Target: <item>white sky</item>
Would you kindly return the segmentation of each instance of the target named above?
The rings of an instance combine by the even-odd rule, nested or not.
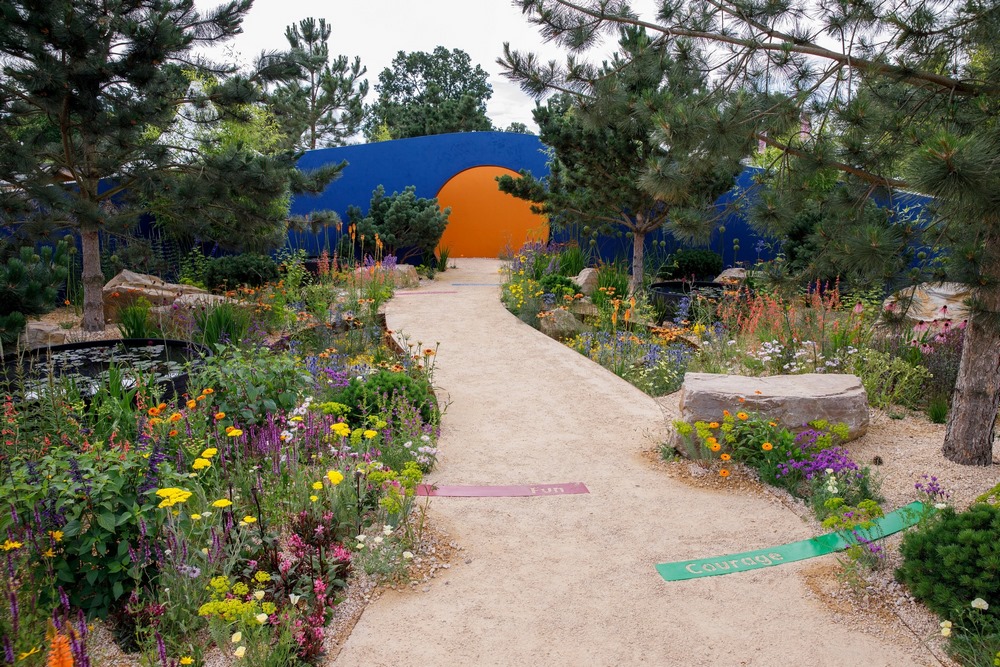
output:
[[[438,45],[451,49],[458,48],[468,52],[473,64],[478,64],[489,74],[494,96],[489,100],[487,114],[501,130],[516,120],[525,124],[534,132],[538,131],[530,115],[535,103],[518,86],[500,75],[500,67],[494,61],[503,54],[503,42],[508,41],[513,49],[537,54],[545,60],[565,61],[565,52],[554,44],[544,43],[538,31],[509,0],[374,0],[319,2],[315,0],[256,0],[243,23],[243,32],[228,44],[248,62],[263,50],[284,50],[289,47],[284,35],[285,27],[306,17],[325,18],[333,28],[329,42],[331,55],[360,56],[370,84],[369,102],[375,98],[374,88],[380,72],[389,65],[398,51],[432,51]],[[201,10],[218,5],[218,0],[197,0],[196,5]]]

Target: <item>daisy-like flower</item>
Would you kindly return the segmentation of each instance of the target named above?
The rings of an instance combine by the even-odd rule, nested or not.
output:
[[[989,605],[983,598],[977,597],[971,602],[971,606],[976,609],[985,611],[989,609]]]

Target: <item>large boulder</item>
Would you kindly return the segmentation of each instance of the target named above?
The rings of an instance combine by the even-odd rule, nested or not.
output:
[[[555,309],[539,314],[539,324],[541,332],[552,338],[559,340],[567,340],[592,329],[579,320],[570,311],[563,309]]]
[[[859,378],[848,374],[809,374],[755,377],[701,373],[687,373],[684,378],[680,403],[681,419],[689,423],[719,420],[724,410],[754,412],[767,416],[790,430],[796,431],[804,429],[808,421],[819,420],[847,424],[850,441],[865,434],[869,424],[869,417],[867,396]]]
[[[27,323],[21,342],[26,349],[32,349],[64,344],[68,342],[68,337],[69,331],[54,323],[37,321],[32,321]]]
[[[598,286],[598,269],[588,267],[583,269],[573,280],[576,284],[580,286],[580,293],[586,296],[592,296]]]
[[[180,284],[168,283],[155,276],[123,270],[109,281],[103,288],[103,299],[106,322],[118,322],[120,310],[132,304],[140,298],[144,298],[154,306],[171,306],[180,296],[196,294],[207,295],[206,291],[196,287]]]
[[[911,319],[926,322],[938,320],[966,320],[968,316],[968,308],[964,302],[972,295],[969,286],[958,283],[943,282],[939,283],[924,283],[904,289],[886,299],[884,308],[898,312],[906,309],[905,316]]]

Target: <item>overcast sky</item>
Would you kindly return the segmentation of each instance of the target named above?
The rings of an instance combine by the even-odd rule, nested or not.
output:
[[[256,0],[243,23],[243,34],[232,40],[230,46],[248,62],[263,50],[283,50],[289,48],[284,33],[285,27],[306,17],[325,18],[332,27],[330,50],[332,55],[360,56],[371,87],[369,102],[375,97],[374,88],[380,72],[389,65],[398,51],[432,51],[438,45],[451,49],[458,48],[468,52],[472,61],[490,74],[493,95],[488,104],[488,115],[497,127],[504,128],[514,121],[525,123],[534,132],[538,131],[530,116],[535,103],[513,83],[500,75],[500,68],[494,61],[503,54],[503,42],[508,41],[514,49],[534,52],[547,60],[554,58],[561,62],[565,59],[564,51],[552,44],[544,43],[536,27],[529,23],[509,0],[365,0],[322,2],[315,0]],[[218,0],[197,0],[197,8],[202,9],[219,5]]]

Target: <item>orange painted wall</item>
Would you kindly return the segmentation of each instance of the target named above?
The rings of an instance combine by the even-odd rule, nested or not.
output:
[[[516,250],[528,240],[548,240],[548,223],[545,217],[531,212],[530,203],[499,191],[495,178],[501,175],[517,176],[516,171],[496,166],[479,166],[462,171],[447,181],[437,194],[440,208],[451,207],[449,221],[439,246],[450,250],[450,257],[497,257],[508,249]]]

